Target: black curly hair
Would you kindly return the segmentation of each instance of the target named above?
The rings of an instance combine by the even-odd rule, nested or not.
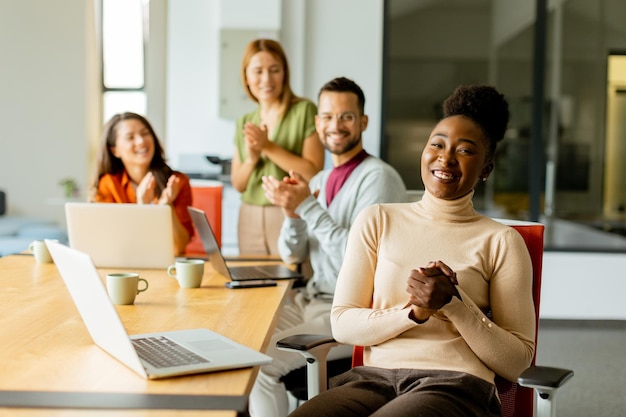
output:
[[[489,144],[489,158],[491,159],[495,153],[497,143],[503,139],[509,120],[509,113],[508,104],[503,94],[499,93],[493,86],[485,85],[462,85],[457,87],[454,91],[443,103],[443,117],[446,118],[452,116],[458,115],[466,117],[472,120],[481,127]]]

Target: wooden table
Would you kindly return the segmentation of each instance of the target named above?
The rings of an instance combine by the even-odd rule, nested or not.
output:
[[[145,380],[100,349],[92,341],[54,264],[37,264],[31,255],[11,255],[0,259],[0,390],[71,391],[110,393],[205,395],[249,395],[259,367],[158,380]],[[166,270],[137,270],[149,283],[149,289],[137,296],[134,306],[115,306],[129,334],[202,327],[213,330],[254,349],[264,352],[275,327],[276,319],[291,286],[289,281],[279,282],[277,287],[230,290],[224,287],[225,278],[212,270],[210,263],[206,263],[202,286],[196,289],[181,289],[176,280],[166,275]],[[51,410],[0,409],[0,415],[22,416],[43,415],[128,415],[128,410],[122,412],[98,411],[85,414],[85,410],[63,411],[63,414],[51,414]],[[132,415],[160,415],[159,413],[134,411]],[[100,269],[101,278],[116,269]],[[196,415],[195,412],[183,411],[182,416]],[[179,415],[169,410],[162,415]],[[210,416],[223,414],[211,412]]]

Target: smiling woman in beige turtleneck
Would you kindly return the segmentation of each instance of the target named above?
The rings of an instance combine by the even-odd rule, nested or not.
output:
[[[460,86],[444,103],[444,117],[433,130],[422,153],[421,174],[426,191],[422,201],[408,204],[382,204],[363,209],[352,226],[342,267],[337,282],[331,316],[333,335],[339,342],[364,346],[364,366],[354,368],[333,380],[333,388],[310,400],[294,412],[292,416],[451,416],[500,417],[500,405],[494,383],[495,373],[512,381],[530,364],[534,353],[535,320],[532,293],[532,265],[526,245],[517,231],[476,212],[471,204],[476,184],[487,179],[493,169],[496,143],[502,139],[508,122],[508,106],[503,96],[490,86]]]

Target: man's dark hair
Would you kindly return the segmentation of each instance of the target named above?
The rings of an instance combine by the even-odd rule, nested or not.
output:
[[[357,96],[358,100],[359,109],[362,115],[364,114],[365,98],[364,94],[361,88],[353,81],[347,78],[343,77],[338,77],[328,82],[322,86],[319,92],[318,96],[318,100],[323,92],[352,92]]]

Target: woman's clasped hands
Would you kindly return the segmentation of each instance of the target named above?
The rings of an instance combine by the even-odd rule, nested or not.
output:
[[[409,303],[412,307],[411,319],[418,322],[424,322],[433,314],[438,310],[451,301],[452,297],[456,296],[460,298],[456,285],[458,285],[456,274],[453,270],[441,261],[431,261],[425,267],[421,267],[412,270],[408,278],[406,291],[409,293]]]

